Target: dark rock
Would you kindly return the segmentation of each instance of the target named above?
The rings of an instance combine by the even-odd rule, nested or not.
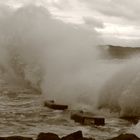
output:
[[[37,138],[37,140],[60,140],[60,138],[58,137],[59,136],[53,133],[40,133]]]
[[[88,138],[84,137],[83,140],[96,140],[93,138]]]
[[[83,140],[84,139],[82,133],[82,131],[78,131],[76,132],[75,132],[66,136],[61,138],[61,140]]]
[[[8,137],[0,137],[0,140],[34,140],[32,138],[28,137],[16,136],[10,136]]]
[[[72,114],[71,117],[71,119],[75,121],[76,122],[80,122],[78,123],[84,124],[84,119],[83,115],[80,114],[82,113],[75,113],[77,114]]]
[[[83,125],[89,125],[93,124],[94,125],[99,125],[97,126],[101,125],[105,125],[105,118],[96,116],[87,115],[84,113],[79,112],[71,115],[71,119],[75,121],[76,122],[78,122],[82,124]]]
[[[6,140],[34,140],[32,138],[28,137],[16,136],[9,136],[11,137],[7,137]]]
[[[76,132],[75,132],[66,136],[61,138],[61,140],[94,140],[96,139],[83,137],[82,131],[78,131]]]
[[[0,140],[6,140],[6,137],[0,137]]]
[[[110,139],[111,140],[140,140],[140,138],[139,138],[134,134],[122,134],[114,138]]]
[[[52,109],[57,110],[64,110],[68,109],[68,105],[58,104],[56,104],[53,100],[49,100],[44,102],[44,106],[46,106]]]
[[[140,118],[140,117],[134,116],[124,116],[120,117],[120,118],[128,121],[134,124],[137,124],[139,122]]]
[[[105,125],[105,118],[101,117],[94,117],[94,124],[100,126],[98,125],[103,125],[101,126]]]

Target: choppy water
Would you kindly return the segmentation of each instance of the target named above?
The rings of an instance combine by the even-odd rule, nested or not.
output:
[[[43,106],[42,98],[41,94],[38,93],[31,89],[14,88],[8,89],[10,88],[6,87],[1,90],[0,94],[0,136],[20,135],[27,136],[31,136],[35,138],[39,132],[53,132],[60,135],[61,136],[68,134],[77,130],[82,130],[85,137],[86,136],[93,137],[97,139],[104,139],[112,137],[124,132],[128,131],[132,125],[132,123],[122,119],[120,119],[116,117],[106,117],[106,122],[105,126],[84,126],[80,124],[76,123],[72,120],[70,119],[70,115],[72,111],[73,110],[61,111],[55,111],[46,107]]]

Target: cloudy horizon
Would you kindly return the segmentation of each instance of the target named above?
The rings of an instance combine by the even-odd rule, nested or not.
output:
[[[92,31],[93,30],[99,33],[99,35],[102,39],[104,41],[100,44],[107,44],[137,47],[139,47],[140,33],[140,27],[139,23],[140,23],[138,12],[140,11],[138,5],[139,7],[140,2],[139,0],[135,0],[135,2],[128,0],[119,1],[117,0],[19,0],[21,1],[13,0],[1,0],[0,5],[7,5],[11,7],[17,8],[23,6],[21,5],[34,4],[41,6],[39,5],[46,7],[50,12],[53,16],[66,22],[79,25],[88,28]]]

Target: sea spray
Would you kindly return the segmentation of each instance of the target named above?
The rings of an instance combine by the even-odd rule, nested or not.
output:
[[[66,103],[70,105],[74,108],[80,104],[80,108],[86,107],[91,110],[95,109],[97,104],[99,95],[98,91],[107,80],[122,67],[122,63],[117,61],[113,61],[103,60],[100,56],[100,51],[98,48],[98,44],[102,41],[98,34],[94,29],[90,30],[84,26],[69,24],[56,19],[51,16],[47,9],[41,6],[31,5],[26,5],[10,12],[6,18],[0,18],[1,24],[0,28],[2,32],[0,36],[0,49],[3,57],[1,65],[6,72],[7,76],[9,82],[14,83],[22,83],[22,85],[27,85],[38,90],[43,95],[43,99],[53,99],[59,101],[57,102]]]
[[[140,130],[140,123],[139,121],[136,125],[132,125],[128,131],[129,133],[133,133],[137,136],[140,137],[140,132],[139,134]]]
[[[2,34],[0,35],[1,53],[2,53],[1,57],[3,58],[1,64],[9,73],[9,78],[14,76],[15,77],[20,77],[20,79],[26,82],[31,84],[34,88],[43,88],[42,92],[47,85],[48,89],[45,90],[45,94],[53,94],[54,91],[49,92],[50,84],[53,84],[53,88],[57,90],[57,84],[62,82],[57,80],[65,79],[71,81],[71,76],[78,74],[80,69],[87,65],[89,68],[89,64],[86,64],[86,62],[91,63],[97,55],[97,50],[94,54],[95,47],[93,46],[97,45],[97,33],[94,31],[90,31],[86,29],[82,29],[70,24],[67,24],[59,20],[53,19],[49,13],[46,8],[33,5],[28,5],[20,8],[11,12],[6,18],[1,18],[1,28]],[[42,84],[48,80],[48,85]],[[59,82],[55,85],[54,85],[57,81]]]
[[[126,117],[139,116],[140,114],[140,109],[139,111],[140,103],[139,105],[140,98],[139,93],[140,89],[139,85],[140,81],[140,71],[139,62],[139,58],[136,57],[131,60],[128,61],[120,71],[115,74],[114,75],[104,86],[101,91],[100,95],[101,95],[99,102],[99,108],[107,108],[114,112],[119,112],[120,114],[120,116],[128,116]]]

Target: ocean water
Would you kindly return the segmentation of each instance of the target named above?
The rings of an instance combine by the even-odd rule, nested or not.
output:
[[[32,4],[29,4],[13,9],[5,5],[1,5],[0,16],[0,89],[0,136],[18,135],[31,136],[35,138],[39,132],[53,132],[63,136],[68,134],[77,130],[82,130],[84,135],[85,136],[94,137],[97,139],[106,139],[117,135],[121,133],[130,132],[138,133],[139,127],[139,123],[136,125],[129,121],[119,118],[122,117],[140,117],[139,103],[140,99],[139,93],[140,73],[139,53],[131,50],[134,48],[125,48],[128,53],[122,54],[125,52],[124,47],[121,54],[122,50],[110,49],[109,46],[99,46],[104,43],[99,34],[93,29],[91,30],[85,26],[72,24],[59,20],[51,14],[45,7]],[[105,126],[84,126],[74,122],[70,118],[71,113],[76,110],[81,110],[99,115],[104,116],[106,120]],[[69,110],[65,111],[55,111],[43,106],[44,101],[48,99],[57,101],[56,102],[69,105]]]
[[[39,133],[42,132],[52,132],[57,134],[60,136],[64,136],[73,132],[80,130],[82,130],[83,134],[88,137],[93,137],[100,140],[101,139],[106,139],[128,131],[134,125],[132,122],[125,120],[119,118],[114,116],[106,116],[105,119],[105,126],[98,126],[90,125],[92,126],[85,125],[85,126],[74,122],[74,121],[70,119],[70,116],[73,111],[76,111],[71,109],[64,111],[59,111],[50,109],[46,107],[44,107],[41,94],[32,89],[22,88],[4,87],[4,85],[2,90],[1,88],[0,107],[0,136],[9,136],[13,135],[30,136],[34,138],[36,138]]]

